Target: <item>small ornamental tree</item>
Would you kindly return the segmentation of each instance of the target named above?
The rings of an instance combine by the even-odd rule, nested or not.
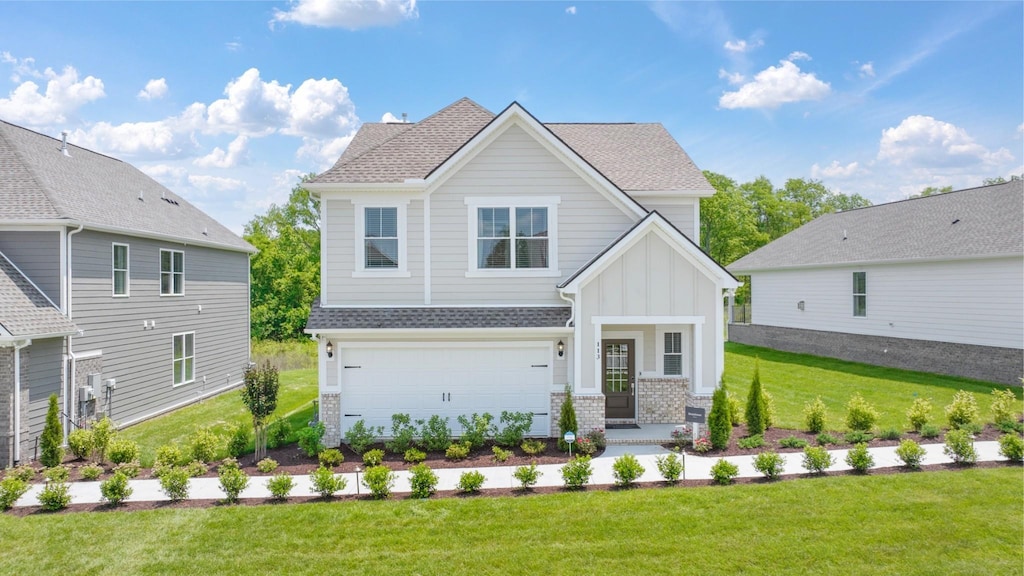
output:
[[[52,394],[49,398],[49,404],[44,427],[40,439],[40,462],[48,468],[60,465],[63,459],[64,451],[62,447],[63,439],[63,429],[60,419],[57,394]]]
[[[262,367],[248,367],[244,374],[244,386],[241,392],[242,400],[246,407],[253,417],[255,454],[254,460],[258,461],[266,457],[266,422],[276,408],[279,388],[278,370],[267,361]]]
[[[723,382],[715,391],[712,398],[712,405],[711,410],[708,416],[708,424],[710,440],[713,447],[717,449],[723,449],[727,448],[730,440],[732,429],[728,397]]]
[[[767,426],[767,403],[760,380],[759,373],[759,364],[755,359],[755,369],[753,378],[747,401],[745,414],[749,435],[762,434]]]
[[[566,385],[565,392],[565,398],[562,403],[559,420],[559,431],[558,446],[561,451],[569,451],[569,445],[565,442],[564,437],[566,432],[571,431],[576,434],[578,429],[577,418],[573,403],[571,389]]]

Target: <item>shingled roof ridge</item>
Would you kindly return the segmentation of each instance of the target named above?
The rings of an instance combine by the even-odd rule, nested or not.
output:
[[[55,199],[33,168],[30,162],[27,162],[18,146],[9,139],[5,130],[0,130],[0,136],[17,159],[20,167],[28,173],[39,190],[53,211],[60,217],[68,217],[68,212],[62,204]],[[57,141],[56,139],[47,135],[0,119],[0,122],[9,127],[18,129]]]
[[[849,209],[833,213],[836,214],[843,214],[895,205],[905,203],[912,201],[940,198],[944,197],[948,198],[963,192],[968,192],[1012,184],[1016,182],[1021,183],[1021,179],[1012,179],[1008,181],[982,185],[961,189],[924,196],[919,195],[915,196],[883,203]]]

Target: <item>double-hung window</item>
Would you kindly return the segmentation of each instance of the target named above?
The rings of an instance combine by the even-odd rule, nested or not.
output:
[[[468,198],[470,226],[470,261],[467,276],[510,275],[556,275],[557,236],[556,231],[558,198],[522,197],[518,198]]]
[[[363,205],[359,204],[355,205],[356,225],[356,252],[354,276],[408,276],[406,258],[406,205],[403,203],[395,205]]]
[[[664,332],[664,339],[663,366],[663,374],[666,376],[679,376],[683,375],[682,332]]]
[[[173,385],[177,386],[194,382],[194,363],[195,359],[194,332],[189,332],[173,335]]]
[[[866,272],[853,272],[853,317],[866,317],[867,301],[866,276]]]
[[[124,297],[129,296],[129,246],[126,244],[112,243],[112,295],[116,297]]]
[[[160,293],[162,296],[171,295],[183,295],[183,289],[184,253],[181,251],[160,249]]]

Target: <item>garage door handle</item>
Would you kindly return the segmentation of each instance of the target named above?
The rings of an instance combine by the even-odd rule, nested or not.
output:
[[[538,416],[546,416],[550,413],[544,412],[546,413],[540,413],[534,412],[533,415]]]
[[[360,417],[363,415],[359,414],[344,414],[344,417]]]
[[[548,366],[548,364],[534,364],[530,366],[533,368],[547,368]]]
[[[352,369],[361,368],[361,366],[357,365],[347,365],[343,367],[346,369]]]

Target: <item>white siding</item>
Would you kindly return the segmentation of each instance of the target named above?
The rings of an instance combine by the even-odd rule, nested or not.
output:
[[[1020,258],[889,265],[874,265],[807,270],[762,272],[752,274],[752,323],[775,326],[1013,348],[1024,347],[1024,261]],[[852,274],[855,270],[867,272],[867,317],[853,317]],[[805,301],[803,312],[797,309],[798,301]]]
[[[685,235],[696,242],[698,240],[694,230],[694,220],[695,204],[700,199],[694,199],[691,201],[675,200],[669,203],[643,199],[640,200],[644,207],[651,211],[657,211],[677,228]]]

